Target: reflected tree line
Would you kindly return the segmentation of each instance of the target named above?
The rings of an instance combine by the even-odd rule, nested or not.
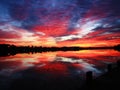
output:
[[[5,56],[14,55],[18,53],[35,53],[40,52],[38,53],[43,52],[48,52],[52,51],[50,52],[59,51],[71,51],[86,50],[101,49],[114,49],[120,51],[120,44],[113,47],[85,47],[87,48],[83,47],[85,48],[81,47],[49,47],[35,46],[18,46],[7,44],[0,44],[0,56]]]

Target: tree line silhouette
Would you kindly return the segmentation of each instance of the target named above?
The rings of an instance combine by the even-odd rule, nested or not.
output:
[[[33,53],[42,52],[57,51],[76,51],[82,49],[79,47],[49,47],[35,46],[18,46],[7,44],[0,44],[0,56],[3,56],[14,55],[18,53],[31,53],[29,52]]]
[[[7,44],[0,44],[0,56],[5,56],[14,55],[18,53],[33,53],[42,52],[46,52],[53,51],[51,52],[56,51],[74,51],[83,50],[87,50],[90,49],[88,50],[101,49],[114,49],[120,51],[120,44],[112,47],[72,47],[74,46],[70,47],[64,47],[66,46],[62,47],[49,47],[35,46],[18,46]]]

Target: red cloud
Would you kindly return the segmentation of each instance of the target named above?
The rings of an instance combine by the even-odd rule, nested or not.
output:
[[[67,31],[65,27],[59,26],[35,26],[34,29],[35,32],[41,32],[45,34],[47,36],[58,36],[65,35]]]
[[[0,29],[0,38],[3,39],[9,39],[20,38],[21,36],[20,35],[13,32],[5,31],[1,31]]]
[[[67,32],[67,30],[65,26],[38,26],[34,27],[34,30],[37,32],[41,32],[45,33],[46,36],[61,36],[66,34]]]
[[[46,37],[47,36],[51,36],[55,37],[58,36],[62,36],[68,34],[67,30],[68,28],[68,19],[65,19],[65,21],[62,21],[58,19],[59,20],[54,20],[50,22],[49,22],[46,24],[42,26],[43,25],[40,25],[33,27],[33,30],[36,32],[44,33]]]

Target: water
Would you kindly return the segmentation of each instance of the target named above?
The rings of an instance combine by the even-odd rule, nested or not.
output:
[[[57,83],[69,81],[73,81],[73,83],[77,83],[78,81],[80,85],[81,84],[84,83],[85,79],[85,76],[86,72],[91,71],[93,71],[94,78],[99,76],[103,74],[107,71],[106,68],[109,63],[115,64],[119,59],[120,61],[120,52],[116,51],[111,49],[112,50],[86,50],[74,51],[70,51],[62,52],[64,51],[52,52],[33,53],[27,53],[19,54],[8,56],[1,56],[0,59],[0,87],[5,90],[6,89],[8,89],[14,83],[19,83],[19,80],[22,80],[36,83],[35,85],[38,83],[43,83],[39,85],[41,85],[46,82],[49,83],[53,82]]]

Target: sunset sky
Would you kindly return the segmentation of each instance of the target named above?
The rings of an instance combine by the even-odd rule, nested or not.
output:
[[[120,0],[0,0],[0,44],[7,44],[22,45],[49,46],[80,46],[84,47],[93,46],[111,46],[116,45],[120,43]]]

